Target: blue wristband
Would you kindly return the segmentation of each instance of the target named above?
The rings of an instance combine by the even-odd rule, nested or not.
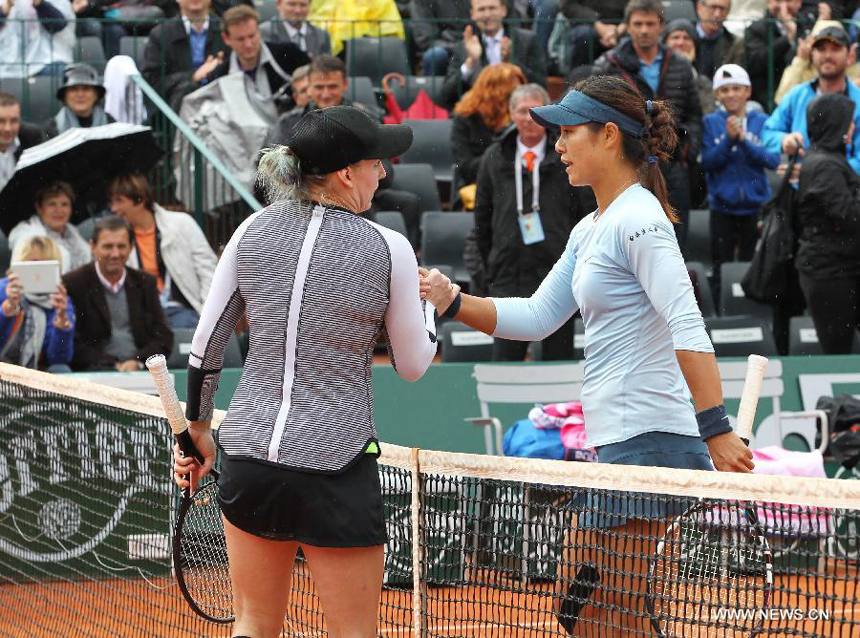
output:
[[[459,311],[461,303],[461,293],[458,293],[454,299],[448,307],[442,314],[442,316],[453,319]]]
[[[715,436],[733,431],[725,407],[721,404],[695,414],[701,438],[704,442]]]

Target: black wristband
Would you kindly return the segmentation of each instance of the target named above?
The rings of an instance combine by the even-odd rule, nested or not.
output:
[[[461,293],[458,292],[454,299],[448,307],[441,315],[453,319],[459,311],[461,303],[462,297]]]
[[[696,418],[701,438],[706,441],[714,436],[733,431],[724,405],[720,404],[696,414]]]

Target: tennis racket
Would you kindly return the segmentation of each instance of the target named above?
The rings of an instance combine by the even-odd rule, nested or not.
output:
[[[214,468],[193,493],[187,487],[183,492],[173,536],[173,563],[177,581],[183,596],[193,611],[205,619],[217,623],[231,623],[234,619],[232,593],[225,536],[220,510],[216,500],[218,472]],[[147,359],[146,365],[152,374],[172,431],[184,456],[194,456],[202,465],[203,459],[193,442],[163,355],[153,355]]]
[[[762,629],[773,587],[773,558],[752,502],[703,499],[670,523],[650,559],[646,590],[646,604],[653,628],[664,638],[699,637],[722,637],[745,638],[757,635]],[[767,359],[757,355],[750,355],[738,416],[737,434],[748,445]]]

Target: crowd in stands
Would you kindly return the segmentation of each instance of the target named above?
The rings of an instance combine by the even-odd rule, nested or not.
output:
[[[99,0],[0,0],[0,189],[8,181],[23,150],[74,127],[99,126],[114,121],[102,106],[105,93],[97,68],[74,60],[75,37],[98,35],[108,56],[116,55],[126,34],[147,37],[137,61],[142,77],[204,138],[235,145],[233,165],[253,167],[261,148],[286,142],[301,116],[313,109],[350,103],[381,122],[396,116],[389,82],[403,70],[432,79],[432,106],[450,118],[450,151],[454,164],[447,206],[474,211],[474,230],[464,245],[473,290],[501,296],[531,294],[560,255],[572,227],[595,207],[591,191],[569,188],[552,133],[534,124],[527,109],[550,102],[579,80],[598,73],[620,76],[648,99],[669,102],[680,142],[670,161],[660,163],[677,216],[676,235],[686,260],[710,263],[713,294],[719,298],[721,264],[752,259],[760,231],[760,210],[794,155],[800,156],[788,178],[796,191],[799,291],[791,312],[807,305],[826,353],[850,353],[860,317],[860,139],[860,69],[856,57],[860,2],[793,0],[469,0],[276,0],[276,7],[248,0],[164,0],[116,3]],[[64,286],[48,299],[31,299],[12,273],[1,283],[0,360],[33,363],[34,348],[43,367],[136,369],[147,353],[170,347],[170,329],[196,325],[217,258],[193,218],[158,205],[144,176],[124,174],[111,182],[108,197],[112,217],[99,220],[89,241],[67,222],[76,196],[69,184],[51,183],[34,195],[34,214],[14,228],[8,242],[20,260],[56,257],[63,264]],[[60,111],[39,126],[22,121],[21,104],[4,88],[11,78],[55,75]],[[406,234],[418,251],[421,239],[422,198],[397,184],[397,158],[392,158],[370,212],[397,211],[403,216]],[[351,45],[364,36],[401,39],[404,60],[379,56],[375,91],[356,98]],[[710,254],[694,253],[687,241],[691,210],[708,209]],[[542,345],[545,360],[573,357],[573,329],[567,325]],[[526,346],[496,340],[495,359],[523,359]],[[773,322],[777,333],[784,319],[777,308]]]

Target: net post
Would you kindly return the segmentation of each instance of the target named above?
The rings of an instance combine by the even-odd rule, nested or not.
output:
[[[422,568],[422,549],[420,525],[422,504],[421,499],[421,494],[423,483],[420,472],[420,449],[414,446],[411,450],[411,466],[410,470],[412,474],[411,487],[412,556],[413,580],[413,637],[420,638],[425,634],[425,617],[423,612],[424,594],[424,582]]]

